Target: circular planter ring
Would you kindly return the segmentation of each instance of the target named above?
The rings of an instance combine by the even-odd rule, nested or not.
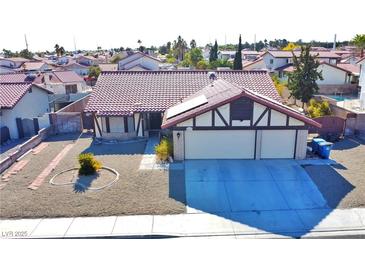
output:
[[[105,185],[100,187],[93,188],[93,187],[88,188],[87,190],[96,191],[109,187],[115,183],[119,178],[120,174],[114,169],[106,166],[103,166],[101,169],[107,170],[111,172],[116,175],[115,179],[109,182]],[[58,186],[69,185],[75,184],[75,182],[60,183],[56,183],[55,184],[54,179],[60,175],[73,170],[77,170],[80,168],[74,167],[76,168],[72,168],[64,170],[56,174],[50,179],[49,183],[52,185]]]

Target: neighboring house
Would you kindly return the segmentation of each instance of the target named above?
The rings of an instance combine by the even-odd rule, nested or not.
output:
[[[244,61],[242,62],[243,66],[243,70],[266,70],[266,65],[263,59],[264,58],[260,58],[254,61]]]
[[[242,60],[253,61],[260,57],[260,53],[256,51],[246,50],[244,50],[246,49],[242,50]]]
[[[121,70],[159,70],[159,66],[163,63],[158,59],[141,52],[136,52],[124,58],[118,62],[118,69]]]
[[[60,69],[66,71],[72,71],[76,73],[80,76],[87,76],[89,73],[89,66],[82,65],[78,63],[77,63],[73,60],[64,65],[60,65],[56,67],[56,69]]]
[[[219,51],[218,54],[218,58],[224,60],[231,60],[235,58],[235,55],[236,51]]]
[[[293,63],[293,52],[295,56],[299,56],[300,55],[300,51],[293,51],[295,52],[278,50],[276,51],[268,51],[264,54],[262,56],[267,68],[270,72],[273,72],[279,68]],[[320,62],[324,62],[336,65],[339,61],[340,60],[340,56],[334,53],[325,51],[319,51],[317,52],[313,51],[312,50],[311,55],[316,56],[317,58]]]
[[[39,127],[38,120],[33,118],[41,117],[46,113],[50,111],[49,102],[49,96],[52,92],[42,87],[28,82],[16,83],[6,83],[0,82],[0,113],[1,127],[8,127],[11,139],[18,139],[30,135],[34,135]]]
[[[50,68],[47,63],[41,62],[26,62],[21,66],[21,70],[26,72],[27,73],[37,73],[44,72],[50,70]]]
[[[82,65],[87,66],[97,66],[99,64],[99,60],[96,58],[92,56],[84,56],[82,55],[76,58],[76,62]]]
[[[331,85],[344,86],[350,84],[355,84],[358,82],[359,72],[359,67],[349,64],[343,64],[333,65],[325,62],[321,62],[317,70],[322,72],[323,80],[317,80],[317,85]],[[295,67],[291,64],[288,64],[278,68],[275,70],[281,80],[288,80],[288,74],[294,71]]]
[[[77,74],[73,71],[56,71],[52,72],[47,72],[40,75],[36,77],[35,83],[39,84],[52,91],[56,94],[69,94],[83,92],[88,89],[86,84],[83,78],[82,78]]]
[[[16,69],[20,68],[24,63],[30,61],[30,60],[20,57],[14,57],[10,58],[6,58],[0,59],[0,66],[3,67],[7,68]]]
[[[118,64],[114,64],[109,63],[105,64],[99,64],[99,68],[100,68],[102,72],[107,71],[117,71],[118,69]]]
[[[99,138],[124,139],[139,137],[148,137],[150,132],[161,130],[161,126],[173,131],[175,159],[180,160],[186,159],[231,158],[249,159],[272,158],[305,158],[308,126],[321,126],[303,115],[283,105],[279,96],[269,75],[266,71],[218,71],[209,73],[202,71],[161,71],[155,72],[119,71],[102,73],[84,111],[93,114],[95,124],[94,128],[95,136]]]

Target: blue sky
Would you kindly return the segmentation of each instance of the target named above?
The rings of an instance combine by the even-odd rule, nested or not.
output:
[[[200,46],[217,39],[219,43],[236,43],[241,33],[243,41],[253,42],[255,33],[258,40],[280,38],[284,38],[295,41],[301,38],[305,41],[315,40],[332,41],[335,32],[339,40],[349,40],[357,33],[365,33],[364,11],[365,7],[365,1],[357,0],[337,1],[311,0],[301,1],[289,0],[271,1],[267,0],[253,1],[214,0],[206,1],[147,0],[131,1],[104,0],[99,1],[64,0],[60,1],[48,0],[13,0],[1,2],[1,25],[0,49],[5,48],[19,51],[25,47],[24,34],[27,35],[30,50],[52,50],[56,42],[71,51],[74,47],[74,36],[77,49],[94,49],[98,46],[105,48],[125,46],[136,47],[139,38],[145,46],[158,45],[174,40],[180,33],[186,41],[190,41],[193,37]],[[3,23],[8,21],[8,25],[4,27]]]

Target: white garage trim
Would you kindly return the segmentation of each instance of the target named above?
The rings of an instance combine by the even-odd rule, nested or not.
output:
[[[254,159],[255,155],[255,130],[185,130],[185,159]]]

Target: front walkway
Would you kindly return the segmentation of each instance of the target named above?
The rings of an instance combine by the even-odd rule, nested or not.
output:
[[[158,134],[152,134],[148,139],[142,159],[140,165],[139,169],[142,170],[159,170],[163,169],[164,170],[168,169],[168,164],[157,163],[156,160],[155,150],[155,146],[159,144],[159,138]]]
[[[1,234],[1,238],[37,238],[100,237],[199,237],[226,236],[233,238],[291,238],[285,235],[279,230],[275,233],[269,232],[245,225],[230,219],[206,213],[196,213],[192,214],[160,215],[143,215],[127,216],[63,218],[39,219],[0,220]],[[296,232],[307,231],[301,238],[334,237],[365,237],[365,208],[355,208],[353,209],[335,209],[317,225],[309,231],[305,226],[299,227],[285,228],[287,232]],[[302,211],[302,214],[313,214],[312,210]],[[269,213],[275,216],[275,211]]]

